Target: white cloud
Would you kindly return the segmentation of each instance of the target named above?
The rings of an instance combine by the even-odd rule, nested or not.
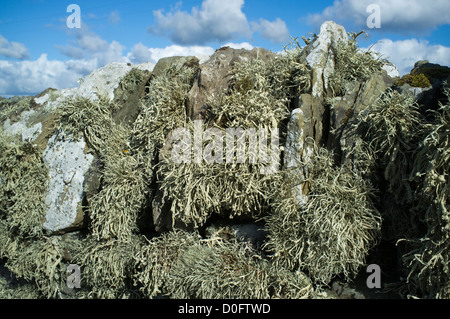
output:
[[[87,27],[85,28],[77,29],[74,34],[75,39],[68,46],[58,46],[61,53],[71,58],[76,59],[95,60],[98,68],[106,65],[112,62],[128,62],[127,58],[123,56],[123,52],[126,48],[116,41],[109,43],[94,32],[91,32]]]
[[[31,61],[0,61],[0,95],[15,95],[35,94],[44,90],[49,87],[58,88],[65,88],[76,87],[78,79],[96,68],[96,61],[92,60],[88,61],[82,60],[59,61],[55,60],[48,60],[47,54],[42,54],[38,59]]]
[[[108,20],[110,24],[116,24],[121,20],[120,16],[119,11],[115,10],[111,12],[109,16]]]
[[[209,56],[213,54],[215,50],[211,47],[205,46],[184,46],[174,45],[168,46],[164,48],[149,48],[141,43],[137,43],[132,49],[130,53],[128,53],[127,57],[131,62],[136,64],[141,63],[148,62],[157,63],[158,60],[165,57],[178,56],[195,56],[200,57]]]
[[[375,4],[379,5],[381,12],[381,31],[390,31],[406,33],[421,32],[427,32],[441,25],[450,24],[450,2],[447,0],[435,0],[432,2],[420,0],[336,0],[333,5],[326,8],[320,13],[316,14],[311,14],[307,16],[307,21],[312,25],[318,26],[327,20],[333,20],[339,23],[346,21],[352,22],[356,25],[362,26],[366,26],[367,19],[372,12],[367,13],[367,7],[371,4]]]
[[[1,35],[0,36],[0,55],[5,57],[12,58],[20,59],[21,60],[29,58],[29,53],[26,47],[22,43],[14,42],[10,42],[5,38]]]
[[[251,50],[255,47],[251,45],[251,44],[247,42],[237,43],[232,43],[231,42],[224,44],[223,47],[229,47],[233,49],[244,49]]]
[[[78,59],[82,59],[84,58],[84,54],[83,49],[69,45],[70,46],[54,46],[58,49],[59,49],[62,54],[71,58]]]
[[[386,58],[395,65],[397,66],[401,75],[408,74],[414,66],[415,62],[422,60],[428,60],[432,63],[435,63],[446,66],[450,66],[450,47],[446,47],[441,45],[430,45],[428,41],[420,41],[416,39],[411,39],[395,41],[388,39],[384,39],[377,42],[372,48],[373,51],[380,52],[384,58]]]
[[[134,45],[130,52],[128,53],[128,57],[132,63],[137,64],[153,61],[149,48],[142,44],[143,43],[139,43],[135,45]]]
[[[261,18],[258,22],[251,22],[254,31],[260,32],[263,37],[267,39],[276,44],[283,44],[289,41],[290,34],[285,22],[282,19],[278,18],[275,21],[271,22],[267,20]]]
[[[157,24],[151,27],[147,30],[152,34],[168,36],[175,44],[190,45],[200,45],[212,41],[218,41],[222,42],[241,37],[251,37],[251,30],[245,14],[241,11],[245,0],[204,0],[200,8],[196,7],[192,8],[191,13],[178,10],[164,14],[163,10],[157,10],[153,12]]]
[[[77,39],[76,43],[81,49],[86,50],[92,52],[97,52],[105,50],[108,46],[108,42],[99,36],[95,34],[89,34],[82,32],[78,32],[77,35]]]

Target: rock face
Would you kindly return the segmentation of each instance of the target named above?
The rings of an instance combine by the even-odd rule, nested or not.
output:
[[[415,67],[411,70],[410,75],[414,76],[423,74],[428,79],[431,86],[427,87],[416,87],[412,86],[407,83],[403,84],[399,89],[402,94],[411,95],[416,99],[418,104],[422,106],[426,106],[427,109],[437,110],[439,107],[439,102],[446,98],[445,97],[442,90],[445,83],[450,81],[450,68],[446,66],[442,66],[438,64],[431,63],[427,60],[423,60],[415,63]]]
[[[81,205],[84,194],[84,183],[85,175],[92,163],[94,156],[90,154],[86,154],[86,145],[83,139],[74,142],[69,136],[65,136],[62,131],[52,137],[49,141],[43,156],[45,164],[49,169],[49,181],[48,191],[45,202],[48,208],[45,222],[44,223],[44,229],[51,233],[59,232],[81,227],[84,220],[84,214]]]

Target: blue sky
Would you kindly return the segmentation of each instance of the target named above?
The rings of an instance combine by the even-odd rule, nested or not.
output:
[[[337,0],[293,1],[281,0],[273,1],[251,0],[186,0],[182,1],[138,0],[98,0],[94,1],[76,0],[65,1],[35,0],[0,1],[0,96],[36,94],[49,87],[63,88],[76,86],[79,78],[111,62],[129,62],[135,64],[146,62],[156,63],[160,57],[175,55],[209,55],[224,45],[240,48],[262,47],[276,52],[281,51],[291,36],[299,37],[319,32],[321,23],[327,20],[333,20],[345,27],[347,31],[367,30],[369,38],[360,37],[360,46],[379,51],[399,68],[401,74],[407,73],[418,60],[424,59],[450,66],[450,0],[425,1],[421,0]],[[81,29],[69,29],[66,22],[71,13],[67,11],[67,6],[73,3],[79,5],[81,12]],[[380,7],[381,29],[369,29],[366,22],[370,14],[366,8],[371,4],[376,4]]]

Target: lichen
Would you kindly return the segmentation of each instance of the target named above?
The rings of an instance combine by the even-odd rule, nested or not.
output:
[[[349,39],[348,41],[339,41],[334,52],[334,60],[335,62],[334,71],[329,78],[330,87],[333,92],[333,96],[339,96],[344,95],[349,84],[354,81],[367,81],[374,73],[381,72],[383,65],[387,64],[386,60],[382,59],[380,54],[369,50],[366,51],[359,48],[356,38],[364,32],[357,33],[348,33]]]
[[[373,203],[374,190],[368,181],[364,179],[348,165],[335,166],[332,153],[322,148],[318,148],[310,162],[306,163],[308,175],[304,178],[299,178],[295,171],[285,171],[286,176],[273,194],[273,213],[266,218],[267,228],[269,238],[266,245],[271,254],[272,261],[281,267],[291,270],[303,270],[318,284],[328,284],[335,276],[342,275],[348,279],[353,278],[364,263],[370,249],[376,245],[380,237],[381,223],[381,218]],[[306,204],[298,200],[298,186],[308,184],[308,198]]]

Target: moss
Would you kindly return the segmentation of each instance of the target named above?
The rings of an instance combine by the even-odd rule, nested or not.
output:
[[[15,274],[18,278],[22,278],[28,282],[34,284],[41,295],[45,298],[55,298],[61,290],[65,278],[62,260],[63,254],[61,242],[56,238],[46,238],[41,240],[29,241],[23,241],[19,240],[14,243],[15,247],[9,247],[10,252],[7,260],[6,267]]]
[[[20,114],[24,111],[31,110],[33,97],[29,96],[24,97],[15,97],[8,99],[3,99],[0,103],[0,123],[4,122],[6,119],[10,119],[13,124],[18,118]]]
[[[253,89],[254,87],[253,83],[249,77],[247,76],[242,79],[238,80],[234,83],[234,88],[237,92],[241,94],[245,94],[249,91]]]
[[[306,65],[300,62],[301,49],[290,49],[283,55],[279,55],[267,61],[256,59],[240,62],[235,65],[234,74],[231,79],[231,92],[210,97],[207,102],[210,110],[214,115],[214,120],[222,127],[239,127],[246,128],[264,125],[275,127],[289,116],[289,109],[291,100],[310,88],[310,73]]]
[[[417,70],[413,72],[414,74],[412,75],[418,75],[422,74],[426,76],[429,81],[429,82],[433,82],[436,79],[443,81],[447,80],[450,76],[450,68],[446,67],[440,67],[434,66],[436,67],[421,67]]]
[[[191,233],[180,230],[175,230],[163,234],[150,240],[146,240],[146,242],[134,256],[136,272],[133,277],[134,282],[146,298],[154,298],[167,292],[165,288],[168,282],[168,278],[174,265],[177,261],[180,255],[184,253],[189,247],[193,247],[200,244],[201,236],[195,232]]]
[[[398,85],[401,86],[405,84],[408,84],[414,87],[426,88],[431,86],[431,84],[428,78],[422,73],[418,73],[420,74],[408,74],[404,76],[398,81]]]
[[[132,234],[138,231],[137,221],[142,212],[149,192],[146,172],[142,168],[142,154],[140,150],[130,149],[129,142],[130,130],[118,125],[113,125],[111,133],[104,142],[104,148],[100,149],[100,158],[104,164],[101,172],[103,177],[101,190],[96,194],[90,198],[88,208],[91,220],[90,228],[93,236],[99,239],[109,239],[113,238],[121,240],[126,240],[131,238]]]
[[[157,77],[152,79],[147,89],[149,91],[142,100],[140,107],[140,113],[134,124],[132,133],[137,147],[141,148],[150,155],[156,150],[163,146],[169,133],[178,128],[183,127],[187,120],[185,107],[187,96],[192,84],[194,76],[194,70],[189,68],[182,68],[178,70],[175,66],[166,68],[164,73]]]
[[[410,158],[413,151],[417,145],[417,141],[420,136],[420,130],[421,118],[418,107],[413,97],[404,96],[393,90],[389,90],[372,105],[364,118],[369,127],[365,140],[372,145],[379,160],[379,165],[382,167],[384,178],[388,183],[388,191],[394,195],[398,202],[402,204],[411,203],[413,199],[412,195],[411,186],[408,181],[411,168]]]

